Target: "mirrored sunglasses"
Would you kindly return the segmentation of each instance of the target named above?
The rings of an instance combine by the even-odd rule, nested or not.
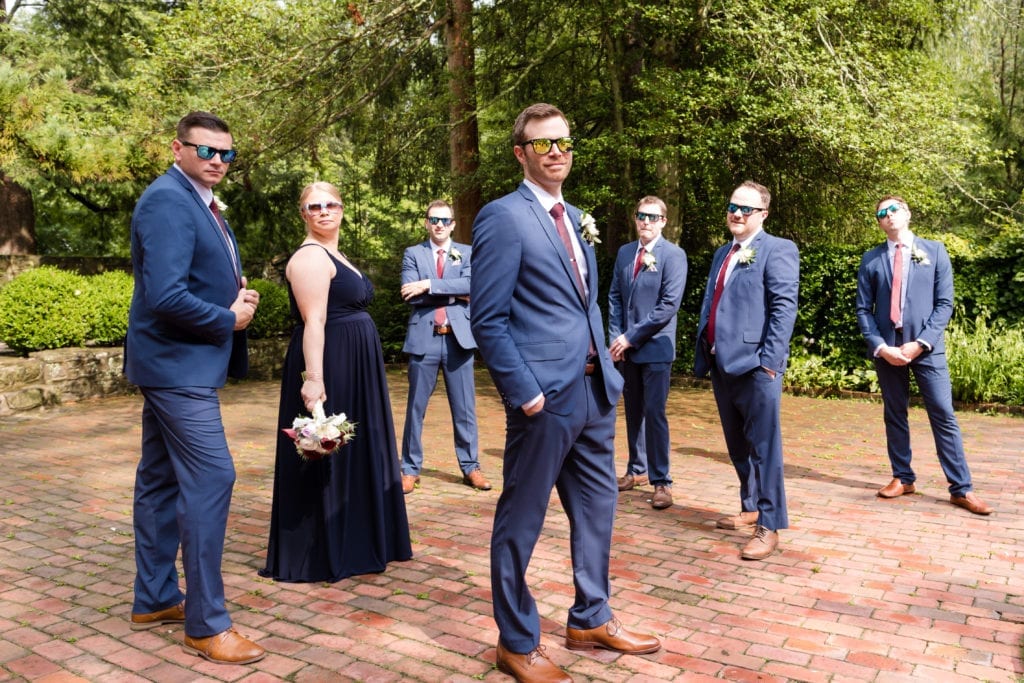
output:
[[[540,155],[548,154],[553,145],[557,145],[558,149],[563,153],[568,153],[573,151],[574,143],[574,138],[570,137],[563,137],[554,139],[540,138],[526,141],[519,144],[525,148],[528,145],[532,147],[533,151]]]
[[[730,214],[734,214],[737,210],[745,217],[750,215],[755,212],[764,210],[763,208],[746,206],[729,203],[727,206],[727,212]]]
[[[343,203],[334,201],[323,203],[310,203],[304,204],[301,208],[308,213],[321,213],[326,211],[331,213],[341,211],[343,208]]]
[[[237,158],[237,151],[233,149],[229,149],[225,150],[216,148],[206,145],[200,145],[185,141],[179,140],[182,145],[195,148],[197,156],[203,160],[211,160],[215,155],[219,154],[223,163],[231,163]]]

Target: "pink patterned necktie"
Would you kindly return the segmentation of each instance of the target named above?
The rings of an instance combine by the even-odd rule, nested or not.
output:
[[[893,264],[893,276],[890,303],[890,319],[896,329],[902,326],[902,291],[903,269],[903,259],[901,249],[901,243],[896,243]]]
[[[713,295],[706,333],[709,346],[713,347],[715,343],[715,330],[718,306],[724,286],[728,267],[733,256],[740,248],[739,243],[734,243],[723,262],[717,277],[716,283]]]
[[[442,306],[435,308],[434,314],[434,322],[436,326],[443,326],[447,320],[446,307]],[[445,249],[439,248],[437,252],[436,268],[437,278],[443,278]]]

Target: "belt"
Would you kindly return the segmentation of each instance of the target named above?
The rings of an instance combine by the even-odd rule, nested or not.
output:
[[[451,325],[438,325],[434,324],[434,335],[448,335],[451,331]]]
[[[593,375],[596,369],[596,358],[592,357],[587,359],[584,368],[584,372],[585,376],[589,376]]]

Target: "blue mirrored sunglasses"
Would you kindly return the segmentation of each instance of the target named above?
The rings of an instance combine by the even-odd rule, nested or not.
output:
[[[192,147],[196,149],[196,153],[199,158],[203,160],[211,160],[216,154],[220,154],[221,160],[225,163],[231,163],[237,158],[237,151],[233,149],[224,150],[205,145],[200,145],[185,141],[179,140],[182,145]]]
[[[641,212],[637,212],[635,217],[638,222],[658,222],[662,220],[664,216],[657,214],[647,213]]]
[[[449,225],[453,222],[453,218],[447,217],[428,216],[427,220],[430,225],[435,225],[440,224],[447,227]]]
[[[899,212],[902,208],[897,204],[892,204],[887,207],[880,209],[876,213],[876,219],[881,220],[887,216],[890,216],[894,214]]]
[[[743,216],[748,216],[755,212],[764,210],[763,208],[738,205],[730,202],[727,206],[727,211],[730,215],[739,210]]]

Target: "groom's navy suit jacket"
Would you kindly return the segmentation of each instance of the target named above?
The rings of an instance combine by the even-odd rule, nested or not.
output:
[[[233,377],[245,376],[248,366],[246,331],[234,332],[235,314],[229,310],[241,286],[235,272],[241,273],[241,265],[232,254],[214,217],[186,177],[174,166],[151,184],[139,199],[132,221],[132,260],[135,282],[124,354],[125,373],[130,381],[138,386],[159,388],[193,386],[222,387],[229,373]],[[228,231],[236,256],[239,250],[229,226]],[[138,225],[148,226],[143,232]]]
[[[601,383],[595,382],[595,393],[611,406],[617,403],[623,383],[605,346],[601,315],[596,302],[598,286],[596,258],[592,247],[580,239],[579,226],[581,211],[566,203],[565,219],[582,245],[588,269],[588,296],[585,302],[578,296],[571,262],[549,215],[526,185],[520,185],[517,191],[488,204],[475,221],[473,245],[475,262],[471,290],[473,334],[504,403],[517,410],[542,392],[546,398],[544,410],[567,415],[584,404],[584,367],[592,339],[598,355]]]

